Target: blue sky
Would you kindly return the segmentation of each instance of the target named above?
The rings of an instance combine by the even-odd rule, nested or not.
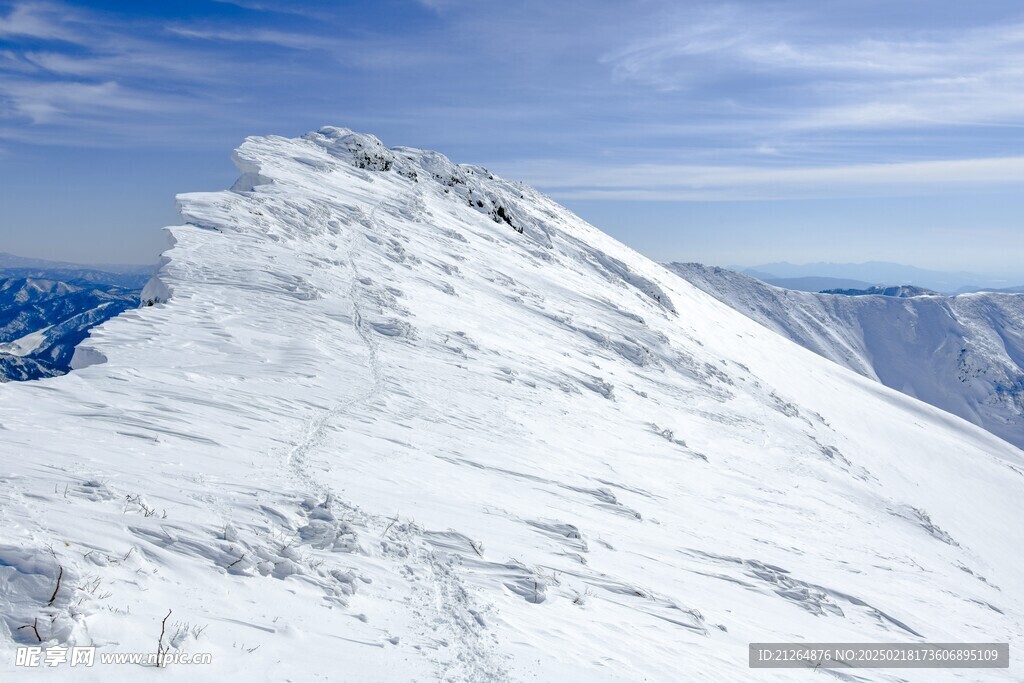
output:
[[[1024,276],[1024,9],[1014,2],[857,1],[697,3],[675,1],[381,0],[376,2],[235,0],[147,3],[0,2],[0,251],[86,262],[153,261],[164,244],[158,227],[175,222],[174,193],[227,188],[235,176],[228,154],[248,134],[298,135],[327,123],[373,132],[388,144],[426,147],[536,185],[598,226],[656,259],[733,263],[888,260],[935,268]]]

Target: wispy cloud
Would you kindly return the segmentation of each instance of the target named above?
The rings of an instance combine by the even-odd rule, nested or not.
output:
[[[0,84],[0,94],[8,100],[8,105],[15,115],[27,118],[34,124],[51,124],[60,122],[72,117],[79,119],[89,118],[104,112],[165,112],[172,108],[181,110],[187,107],[186,102],[172,96],[139,91],[124,87],[114,81],[98,83],[85,83],[58,81],[43,83],[20,81],[6,81]]]
[[[94,11],[54,2],[35,2],[28,0],[0,10],[0,37],[6,42],[0,53],[0,122],[9,133],[0,137],[48,143],[56,136],[66,141],[75,139],[75,130],[83,144],[94,145],[99,129],[104,137],[129,141],[128,135],[164,139],[157,131],[178,128],[177,115],[189,109],[196,139],[215,125],[232,129],[253,120],[253,112],[279,112],[283,120],[304,100],[312,109],[322,97],[322,88],[300,89],[331,71],[355,67],[367,72],[438,65],[442,56],[388,37],[366,34],[344,37],[336,28],[312,21],[309,12],[284,12],[292,18],[258,16],[250,23],[211,17],[168,25],[164,19]],[[295,52],[300,57],[283,59],[281,51]],[[260,3],[244,3],[256,11]],[[323,124],[326,120],[312,120],[311,126]]]
[[[674,12],[649,35],[631,41],[603,57],[617,80],[637,82],[664,92],[691,91],[704,98],[719,96],[767,119],[775,118],[782,129],[952,125],[1020,123],[1024,110],[1024,24],[1013,23],[967,28],[955,26],[916,32],[876,29],[870,38],[841,26],[811,22],[804,14],[768,10],[751,4],[719,6],[711,10]]]
[[[261,2],[257,0],[213,0],[213,2],[239,7],[248,10],[256,12],[264,12],[274,14],[291,14],[303,16],[317,16],[318,13],[300,4],[292,2]]]
[[[321,52],[330,56],[337,64],[370,69],[397,69],[409,67],[422,67],[450,62],[450,56],[443,52],[408,44],[391,36],[362,36],[353,38],[266,29],[254,30],[243,30],[225,27],[171,26],[167,31],[184,38],[212,43],[226,43],[261,44],[298,52]]]
[[[178,25],[167,27],[169,32],[183,37],[207,41],[241,43],[260,43],[282,47],[295,50],[314,50],[331,48],[336,45],[338,41],[327,38],[301,33],[291,33],[283,31],[266,29],[250,30],[223,27],[215,28],[194,27]]]
[[[448,10],[460,4],[460,0],[414,0],[419,4],[435,12],[439,13],[443,11]]]
[[[75,26],[74,17],[57,6],[45,3],[23,3],[14,6],[6,17],[0,18],[0,37],[24,37],[80,43],[84,40],[84,36]]]
[[[499,6],[450,0],[410,0],[391,12],[374,6],[360,18],[323,1],[277,5],[263,0],[217,0],[211,13],[175,20],[26,0],[0,11],[0,35],[9,39],[0,54],[0,124],[27,139],[52,140],[57,127],[65,127],[63,139],[94,140],[105,125],[111,138],[179,128],[184,110],[195,139],[215,129],[294,132],[323,123],[364,123],[367,128],[416,132],[400,141],[426,145],[434,140],[493,161],[564,196],[689,198],[772,197],[935,186],[943,180],[922,178],[926,171],[977,183],[983,172],[965,161],[930,161],[985,156],[1003,171],[1012,170],[997,148],[966,149],[977,136],[974,127],[1024,126],[1024,22],[1006,21],[964,27],[948,24],[917,31],[846,27],[804,3],[745,3],[706,5],[647,0],[641,13],[614,2],[553,4],[526,0]],[[902,141],[903,131],[943,131],[916,147]],[[538,159],[554,152],[564,158],[555,171]],[[439,11],[435,17],[412,11],[417,5]],[[953,138],[968,140],[963,149],[949,149]]]
[[[880,164],[861,164],[824,167],[773,167],[664,164],[642,164],[603,169],[553,162],[510,165],[501,169],[504,173],[524,178],[561,198],[582,199],[634,199],[692,201],[722,201],[887,195],[907,192],[922,193],[942,191],[967,185],[1004,185],[1024,183],[1024,156],[943,160]]]

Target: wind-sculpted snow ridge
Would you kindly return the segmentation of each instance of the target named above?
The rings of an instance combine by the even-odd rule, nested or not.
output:
[[[1019,645],[1024,621],[1024,568],[1019,561],[1024,465],[1020,451],[980,429],[826,361],[756,324],[603,234],[536,191],[430,152],[386,147],[372,137],[329,127],[301,139],[249,138],[235,156],[243,176],[232,191],[179,196],[184,225],[170,228],[174,243],[149,289],[166,302],[128,312],[96,329],[81,352],[99,360],[64,377],[1,387],[0,672],[10,677],[18,644],[96,644],[102,652],[210,652],[214,663],[159,672],[138,666],[52,669],[52,675],[110,681],[168,674],[186,680],[505,681],[765,680],[764,672],[747,669],[747,643],[754,641],[1008,641]],[[845,680],[955,680],[951,670],[840,673]],[[1011,681],[1023,673],[1017,663],[985,675]],[[806,680],[806,671],[777,671],[772,680]]]
[[[673,263],[668,268],[696,286],[758,322],[822,356],[898,390],[964,418],[1019,447],[1024,447],[1024,296],[1007,293],[981,293],[952,296],[929,295],[845,296],[843,292],[808,293],[781,289],[732,271],[695,264]]]

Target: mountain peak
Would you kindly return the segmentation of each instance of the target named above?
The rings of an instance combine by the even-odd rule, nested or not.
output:
[[[1024,570],[1018,560],[1020,511],[1022,452],[982,430],[826,361],[740,315],[533,190],[429,152],[391,147],[345,129],[323,129],[304,138],[250,137],[234,155],[242,176],[233,190],[179,195],[183,224],[168,228],[173,242],[148,289],[161,303],[128,312],[94,330],[67,377],[3,387],[0,396],[4,472],[0,615],[5,648],[38,643],[27,623],[49,644],[117,643],[120,651],[151,651],[169,609],[182,625],[169,648],[213,654],[210,677],[307,680],[341,671],[357,680],[657,680],[680,675],[697,680],[760,680],[747,664],[750,641],[955,642],[1023,631]]]

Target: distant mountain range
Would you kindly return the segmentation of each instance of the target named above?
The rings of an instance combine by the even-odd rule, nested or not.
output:
[[[867,289],[875,285],[871,283],[858,280],[814,276],[791,278],[776,278],[767,274],[757,275],[747,272],[749,276],[754,277],[774,286],[800,291],[817,292],[830,289]]]
[[[733,270],[777,286],[804,291],[820,291],[826,289],[862,289],[875,285],[912,285],[948,294],[970,291],[996,291],[1014,287],[1020,283],[969,272],[950,272],[931,270],[890,262],[838,263],[820,262],[797,265],[785,262],[777,262],[746,267],[738,266],[728,266],[728,270]]]
[[[77,278],[70,282],[49,278],[25,277],[8,277],[0,279],[0,382],[28,380],[59,375],[68,371],[75,348],[89,333],[91,328],[139,304],[139,290]],[[101,272],[89,270],[90,275],[99,277]],[[118,274],[107,274],[112,279],[118,279]],[[62,273],[71,271],[58,270],[53,272]]]
[[[936,291],[910,285],[895,285],[893,286],[873,286],[865,288],[833,289],[827,289],[820,292],[822,294],[830,294],[850,296],[884,296],[900,298],[907,298],[921,296],[940,296]]]
[[[21,257],[0,251],[0,278],[24,278],[53,280],[76,284],[96,284],[109,285],[129,289],[141,290],[150,278],[156,267],[156,265],[97,264],[82,264]]]
[[[840,291],[836,293],[811,293],[782,289],[734,271],[690,263],[672,263],[667,267],[694,285],[752,319],[808,349],[843,366],[970,421],[1020,447],[1024,447],[1024,296],[1006,293],[980,293],[945,297],[916,287],[895,287]]]
[[[965,293],[986,292],[1009,293],[1024,293],[1024,286],[1016,286],[1014,287],[998,288],[964,287],[961,288],[955,293],[960,294]]]

